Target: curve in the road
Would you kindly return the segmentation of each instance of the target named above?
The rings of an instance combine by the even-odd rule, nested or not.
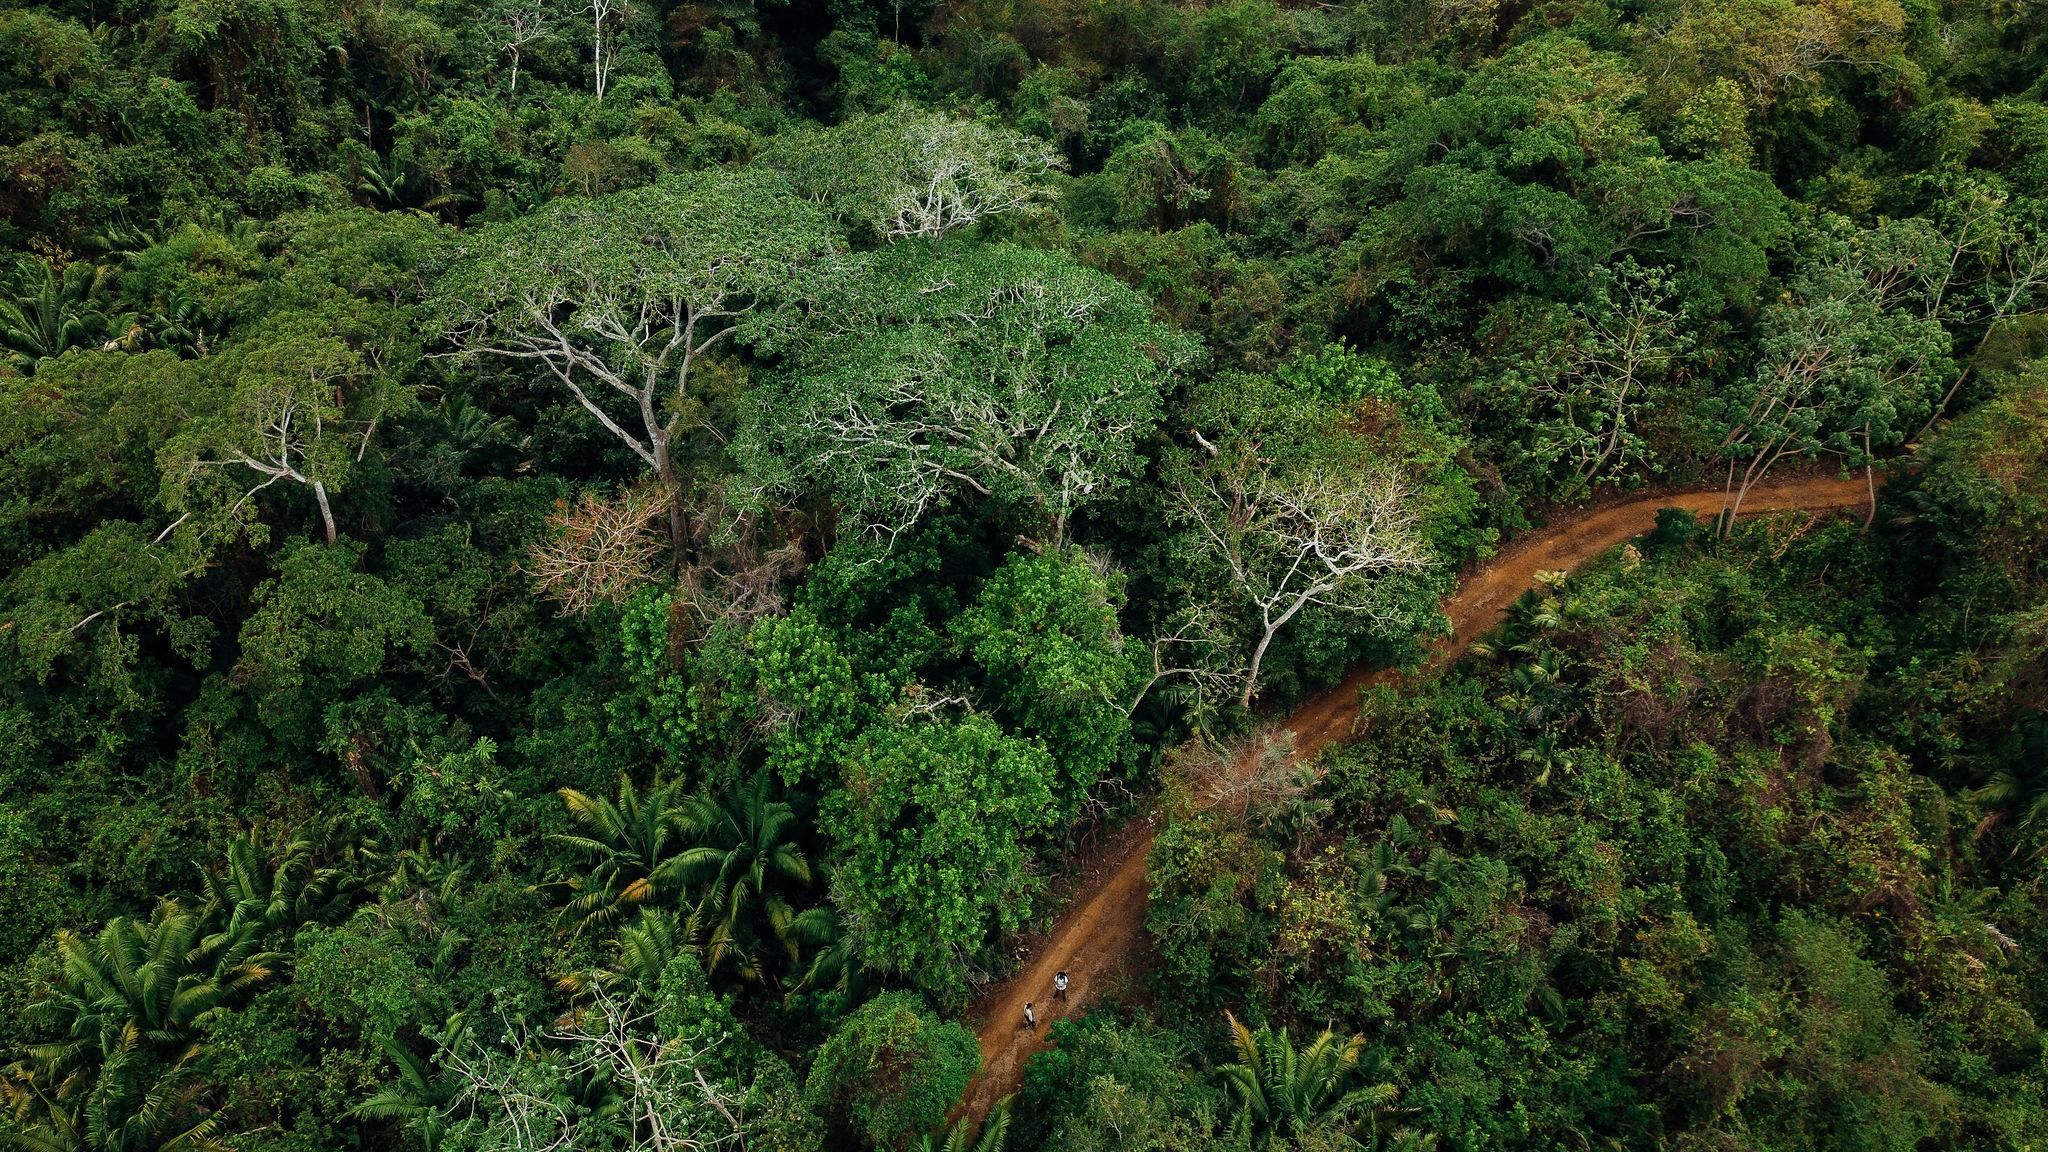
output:
[[[1141,953],[1150,892],[1145,862],[1155,833],[1155,818],[1147,814],[1123,827],[1103,854],[1096,880],[1076,894],[1044,943],[1025,960],[1019,974],[984,993],[971,1013],[983,1020],[978,1033],[983,1068],[965,1096],[966,1112],[979,1121],[1001,1097],[1018,1090],[1025,1060],[1043,1048],[1049,1023],[1079,1010]],[[1437,645],[1436,667],[1461,653],[1477,635],[1487,631],[1543,570],[1570,570],[1653,527],[1656,511],[1670,506],[1705,514],[1722,508],[1720,489],[1675,492],[1564,513],[1552,525],[1519,539],[1473,573],[1441,605],[1455,632]],[[1396,671],[1358,669],[1338,685],[1306,701],[1284,722],[1296,756],[1305,756],[1351,734],[1361,689],[1397,678]],[[1800,479],[1757,488],[1746,498],[1743,514],[1793,510],[1818,511],[1859,505],[1869,498],[1863,480]],[[1062,970],[1071,978],[1067,1002],[1053,1002],[1052,977]],[[1023,1027],[1025,1003],[1036,1003],[1039,1024],[1035,1030]]]

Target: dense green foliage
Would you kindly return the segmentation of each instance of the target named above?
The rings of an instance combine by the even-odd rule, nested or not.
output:
[[[2038,959],[2048,905],[2041,869],[2036,689],[2001,683],[1998,708],[2029,711],[2017,730],[1972,719],[1958,697],[1937,701],[1961,661],[2007,667],[2039,657],[2031,623],[2041,605],[2010,581],[1994,525],[2025,521],[2033,495],[1937,467],[1901,496],[1916,526],[1979,513],[1985,533],[1938,559],[1803,513],[1745,522],[1726,543],[1709,540],[1682,514],[1637,549],[1524,596],[1479,654],[1410,699],[1379,691],[1365,702],[1366,733],[1311,786],[1283,782],[1240,812],[1190,811],[1157,848],[1157,926],[1175,987],[1212,990],[1204,1009],[1247,1000],[1283,1017],[1343,1021],[1382,1043],[1418,1125],[1468,1146],[1538,1143],[1570,1131],[1645,1140],[1712,1134],[1758,1148],[2018,1147],[2037,1137],[2046,1066],[2036,1016],[2047,979]],[[2040,401],[2037,377],[1961,422],[1957,437]],[[1988,584],[2001,586],[2009,612],[1965,608]]]
[[[2047,1142],[2048,580],[2048,26],[2038,6],[1890,0],[1356,0],[821,2],[70,0],[0,10],[0,1144],[32,1149],[984,1148],[2010,1148]],[[1361,663],[1414,664],[1460,567],[1583,502],[1667,482],[1725,485],[1728,507],[1793,470],[1866,480],[1865,516],[1664,522],[1654,537],[1534,592],[1444,678],[1365,701],[1361,742],[1313,766],[1279,765],[1215,807],[1192,784],[1262,721]],[[1054,1028],[1014,1108],[980,1129],[946,1120],[979,1061],[961,1014],[1043,920],[1060,860],[1155,796],[1169,813],[1154,854],[1156,985]]]
[[[909,993],[891,993],[876,998],[849,1015],[838,1031],[820,1048],[806,1087],[807,1101],[835,1127],[881,1147],[899,1142],[913,1134],[936,1129],[979,1065],[973,1036],[958,1024],[937,1022]]]

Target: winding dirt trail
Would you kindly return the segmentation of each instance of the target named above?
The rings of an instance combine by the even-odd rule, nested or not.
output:
[[[1142,962],[1150,887],[1145,863],[1156,831],[1157,816],[1149,812],[1127,823],[1094,858],[1094,876],[1080,888],[1043,943],[1025,959],[1018,975],[986,992],[970,1012],[978,1020],[982,1070],[963,1099],[967,1113],[979,1122],[1000,1098],[1018,1089],[1027,1057],[1045,1047],[1044,1036],[1051,1021],[1075,1012]],[[1708,514],[1722,507],[1718,488],[1676,491],[1555,514],[1553,525],[1520,538],[1468,576],[1441,606],[1454,625],[1455,635],[1437,643],[1430,667],[1440,667],[1458,655],[1530,586],[1539,571],[1568,570],[1653,528],[1656,511],[1670,506]],[[1360,668],[1339,684],[1305,701],[1282,725],[1292,736],[1295,756],[1306,756],[1351,735],[1362,689],[1399,678],[1397,670]],[[1752,490],[1742,511],[1829,510],[1863,505],[1869,498],[1863,480],[1789,479]],[[1053,977],[1062,970],[1070,976],[1068,1001],[1053,1002]],[[1036,1003],[1039,1024],[1035,1031],[1022,1026],[1025,1003]]]

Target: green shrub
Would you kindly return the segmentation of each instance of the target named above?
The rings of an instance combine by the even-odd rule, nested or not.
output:
[[[936,1129],[980,1067],[979,1052],[974,1036],[960,1024],[939,1021],[915,994],[897,992],[878,997],[849,1016],[819,1050],[806,1085],[806,1103],[826,1121],[834,1138],[872,1148],[900,1148],[915,1136]]]

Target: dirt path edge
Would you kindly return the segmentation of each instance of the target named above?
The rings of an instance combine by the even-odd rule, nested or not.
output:
[[[962,1098],[966,1113],[979,1123],[1000,1098],[1018,1090],[1027,1058],[1046,1047],[1045,1035],[1052,1022],[1077,1011],[1116,980],[1123,968],[1142,952],[1151,888],[1145,866],[1156,830],[1156,816],[1146,813],[1117,831],[1100,879],[1080,891],[1014,977],[987,990],[969,1012],[977,1020],[982,1069]],[[1455,633],[1437,645],[1433,665],[1455,658],[1531,585],[1539,571],[1572,569],[1652,529],[1658,510],[1675,507],[1708,514],[1721,508],[1722,492],[1716,488],[1661,494],[1558,514],[1552,523],[1517,540],[1467,576],[1441,606]],[[1339,684],[1308,699],[1284,722],[1299,756],[1350,737],[1361,689],[1398,678],[1395,670],[1359,668]],[[1860,479],[1802,478],[1757,487],[1745,501],[1744,516],[1775,511],[1823,511],[1864,505],[1869,496]],[[1070,987],[1066,1002],[1053,1001],[1052,979],[1059,970],[1069,973]],[[1023,1026],[1025,1003],[1036,1005],[1038,1028]]]

